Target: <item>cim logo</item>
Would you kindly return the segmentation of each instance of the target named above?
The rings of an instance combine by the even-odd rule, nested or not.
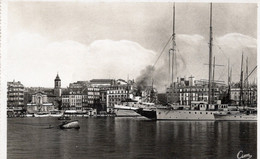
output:
[[[237,154],[237,159],[251,159],[252,157],[252,155],[248,153],[249,154],[244,154],[242,150],[240,150]]]

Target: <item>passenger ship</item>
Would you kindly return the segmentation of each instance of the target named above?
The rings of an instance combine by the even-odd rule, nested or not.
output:
[[[114,112],[116,117],[137,117],[142,116],[136,112],[139,108],[136,103],[137,103],[137,101],[133,100],[129,98],[124,101],[121,101],[121,104],[115,104],[114,107]]]
[[[127,101],[122,101],[122,104],[115,104],[114,108],[114,112],[117,118],[118,117],[139,117],[143,116],[148,118],[151,119],[155,119],[156,115],[156,108],[154,103],[142,102],[130,99],[127,99]]]

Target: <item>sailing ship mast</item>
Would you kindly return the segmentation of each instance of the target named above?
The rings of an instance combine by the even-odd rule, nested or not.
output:
[[[126,102],[127,100],[127,105],[128,107],[128,102],[130,98],[129,97],[129,83],[128,85],[129,79],[129,74],[127,77],[127,85],[126,92],[127,90],[127,95]]]
[[[173,82],[174,70],[174,66],[175,52],[175,44],[176,46],[175,41],[175,4],[174,2],[173,11],[173,28],[172,43],[172,52],[173,50],[172,59],[172,84]]]
[[[228,90],[227,103],[230,104],[230,100],[231,86],[231,76],[232,72],[231,74],[232,70],[230,72],[230,61],[228,58]]]
[[[241,70],[240,83],[240,92],[239,105],[241,106],[242,105],[243,91],[243,52],[242,54],[241,66]]]
[[[247,93],[246,96],[246,103],[247,107],[249,103],[248,100],[249,102],[248,96],[249,98],[249,87],[248,78],[246,78],[245,83]],[[246,77],[248,77],[248,58],[247,56],[246,63]]]
[[[215,57],[214,55],[213,62],[213,77],[212,82],[213,80],[212,89],[212,102],[214,105],[215,99],[214,101],[215,97],[215,91],[214,93],[215,89],[214,91],[215,85],[215,79],[214,81],[215,75],[215,65],[216,67],[215,61]]]
[[[209,79],[208,90],[209,88],[208,95],[208,104],[211,104],[211,83],[212,67],[212,40],[213,42],[212,33],[212,4],[211,2],[210,9],[210,30],[209,45]]]
[[[173,9],[173,27],[172,42],[172,47],[169,51],[169,67],[170,83],[172,84],[174,80],[173,81],[174,77],[174,69],[175,53],[175,45],[176,47],[175,38],[175,4],[174,2]],[[171,56],[171,51],[172,53],[172,57]],[[171,57],[172,59],[171,61]]]

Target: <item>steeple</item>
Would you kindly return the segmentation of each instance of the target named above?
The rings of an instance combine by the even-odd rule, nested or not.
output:
[[[61,81],[59,76],[57,72],[57,75],[55,79],[55,81]]]
[[[57,75],[54,81],[54,95],[58,96],[59,98],[61,95],[61,80],[57,72]]]

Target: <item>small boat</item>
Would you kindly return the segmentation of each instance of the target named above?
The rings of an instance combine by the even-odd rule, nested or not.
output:
[[[75,128],[76,129],[80,129],[79,122],[76,120],[72,121],[66,121],[62,123],[59,127],[62,129],[70,129]]]
[[[59,120],[71,120],[71,118],[67,116],[62,116],[57,119]]]
[[[36,113],[35,112],[34,117],[49,117],[49,113],[41,112],[37,112],[39,113]]]
[[[26,113],[26,117],[34,117],[34,114],[32,114],[28,113],[27,115]]]
[[[59,117],[63,116],[63,113],[60,111],[58,111],[54,110],[56,111],[51,111],[49,115],[51,116],[49,117]]]

